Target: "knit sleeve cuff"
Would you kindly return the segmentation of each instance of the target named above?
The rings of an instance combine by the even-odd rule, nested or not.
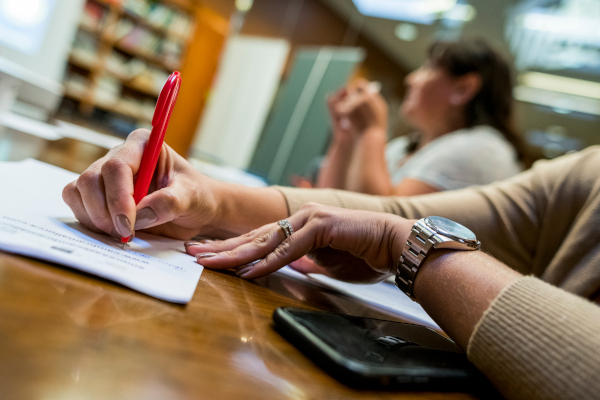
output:
[[[600,306],[532,277],[523,277],[507,288],[494,300],[477,325],[469,341],[467,352],[469,358],[507,398],[548,399],[581,399],[594,398],[600,391],[600,381],[597,377],[600,364]]]

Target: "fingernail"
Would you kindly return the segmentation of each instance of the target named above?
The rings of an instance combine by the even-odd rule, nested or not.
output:
[[[235,272],[237,276],[241,276],[245,275],[245,274],[253,269],[253,265],[246,265],[246,266],[242,268],[235,271]]]
[[[127,237],[131,236],[132,232],[131,224],[128,218],[124,214],[120,214],[116,216],[116,221],[115,228],[119,234],[123,237]]]
[[[190,246],[196,246],[206,244],[212,242],[213,242],[213,240],[205,239],[206,240],[201,240],[196,242],[188,241],[189,242],[184,242],[184,245],[186,248]]]
[[[158,217],[156,213],[153,209],[149,207],[145,207],[137,212],[136,217],[135,229],[143,229],[147,227],[158,220]]]
[[[244,265],[240,267],[235,270],[236,275],[239,276],[243,277],[244,275],[252,270],[255,264],[262,260],[259,259]]]
[[[217,253],[207,252],[209,253],[205,253],[197,254],[196,257],[197,259],[201,259],[213,257],[217,255]]]

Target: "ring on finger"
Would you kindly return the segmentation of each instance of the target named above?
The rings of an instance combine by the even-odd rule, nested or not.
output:
[[[287,219],[283,219],[279,221],[278,220],[278,225],[281,227],[284,232],[286,236],[286,238],[289,238],[294,232],[293,228],[289,221]]]

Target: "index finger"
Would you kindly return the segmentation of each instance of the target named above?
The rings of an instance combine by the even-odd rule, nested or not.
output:
[[[198,263],[208,268],[215,269],[230,269],[248,264],[263,258],[276,248],[285,238],[283,231],[279,225],[272,225],[269,230],[256,237],[251,241],[240,245],[230,250],[223,251],[216,253],[196,253]]]
[[[287,219],[292,226],[295,232],[287,238],[280,226],[276,225],[266,233],[232,250],[197,259],[204,267],[214,269],[225,269],[239,267],[237,274],[244,279],[253,279],[264,276],[275,271],[296,260],[311,250],[315,242],[315,235],[319,228],[318,224],[311,221],[306,222],[306,213],[297,213]]]
[[[234,249],[253,240],[269,231],[275,226],[275,223],[271,223],[263,226],[240,236],[220,241],[207,240],[201,241],[189,241],[184,244],[187,253],[193,256],[198,254],[213,253],[218,253]]]

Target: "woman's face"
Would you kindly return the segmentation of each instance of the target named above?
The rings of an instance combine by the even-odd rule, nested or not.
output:
[[[425,130],[433,124],[437,125],[456,111],[450,100],[455,84],[456,80],[442,68],[433,65],[428,61],[419,68],[411,73],[405,78],[405,82],[407,89],[404,100],[400,109],[401,114],[413,125],[418,129]]]

